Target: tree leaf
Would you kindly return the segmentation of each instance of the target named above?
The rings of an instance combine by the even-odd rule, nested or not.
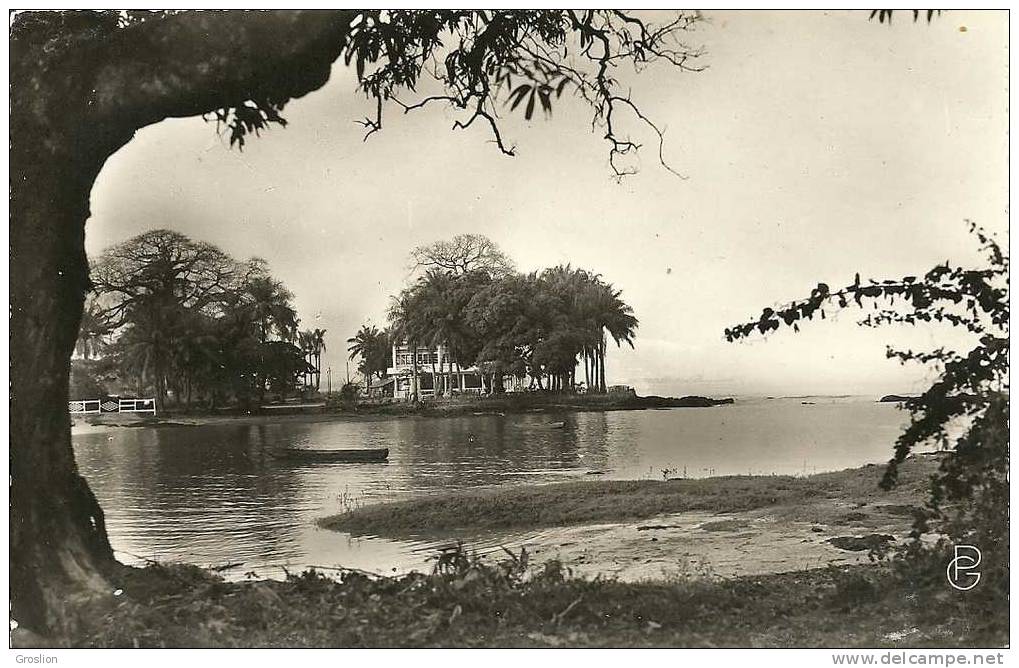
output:
[[[511,110],[514,110],[521,103],[523,99],[531,89],[531,86],[527,84],[523,84],[514,90],[510,97],[511,105]]]

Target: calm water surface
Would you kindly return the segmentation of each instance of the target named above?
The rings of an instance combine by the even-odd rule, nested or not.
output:
[[[75,435],[74,442],[79,465],[105,509],[108,532],[120,559],[130,562],[146,558],[214,565],[243,562],[227,573],[236,578],[251,570],[264,577],[279,574],[282,566],[347,566],[382,572],[427,567],[427,560],[444,541],[426,537],[411,542],[356,537],[317,528],[315,520],[360,505],[479,486],[508,485],[592,478],[589,471],[611,478],[651,478],[737,474],[804,474],[885,461],[907,416],[893,405],[875,403],[872,398],[751,400],[713,408],[437,418],[353,419],[324,422],[131,429]],[[370,464],[303,464],[276,460],[271,453],[277,447],[351,448],[356,447],[389,447],[389,462]],[[493,546],[498,539],[475,536],[474,545]]]

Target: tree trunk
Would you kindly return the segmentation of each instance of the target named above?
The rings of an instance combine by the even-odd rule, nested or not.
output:
[[[41,12],[12,19],[10,47],[10,423],[10,600],[12,617],[22,628],[45,634],[66,634],[89,609],[82,603],[111,602],[113,589],[107,579],[116,564],[107,538],[102,510],[74,463],[68,410],[69,362],[80,323],[88,280],[83,238],[91,188],[106,159],[131,139],[135,130],[169,117],[192,117],[257,98],[287,101],[319,88],[328,80],[332,64],[341,52],[356,12],[348,11],[200,12],[150,21],[110,33],[88,24],[94,18],[84,12],[65,24],[59,12]],[[66,26],[81,24],[80,32]]]
[[[74,628],[84,602],[114,599],[107,577],[115,563],[98,502],[77,469],[71,443],[68,398],[69,363],[82,313],[88,273],[84,249],[84,223],[88,219],[90,188],[108,152],[89,153],[87,148],[45,127],[26,110],[13,107],[11,119],[10,330],[11,411],[10,422],[10,579],[11,615],[22,627],[44,634],[60,634]]]
[[[441,355],[441,347],[439,350],[438,367],[441,385],[441,396],[445,397],[447,393],[448,377],[445,370],[446,368],[446,362],[445,355]]]
[[[453,363],[448,353],[448,347],[446,356],[445,354],[447,372],[444,381],[444,395],[451,398],[452,397],[453,371]]]
[[[603,394],[607,392],[605,373],[605,362],[606,342],[603,334],[599,347],[599,374],[600,390]]]
[[[419,382],[418,377],[417,354],[418,349],[416,343],[411,346],[412,378],[411,397],[414,402],[419,401]]]

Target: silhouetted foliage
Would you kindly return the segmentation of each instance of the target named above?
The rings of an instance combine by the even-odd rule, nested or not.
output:
[[[107,379],[102,372],[103,365],[101,360],[85,359],[72,359],[70,367],[69,400],[100,399],[108,395]]]
[[[911,417],[909,425],[899,437],[881,485],[886,488],[895,484],[899,464],[917,448],[934,443],[947,452],[934,479],[928,513],[918,519],[915,530],[917,536],[935,527],[957,542],[978,545],[997,572],[995,588],[1007,583],[1008,546],[1009,326],[1009,257],[993,239],[970,222],[971,228],[987,260],[986,267],[971,269],[951,266],[947,260],[920,277],[909,276],[896,280],[862,282],[858,274],[851,285],[833,291],[823,283],[814,288],[809,297],[776,309],[766,308],[757,320],[729,328],[724,332],[729,341],[774,331],[785,325],[797,329],[802,321],[825,316],[825,309],[887,305],[860,321],[865,327],[898,324],[943,323],[969,331],[976,343],[968,352],[957,352],[943,347],[928,352],[888,349],[887,356],[900,361],[930,364],[939,374],[921,395],[903,402]]]
[[[454,123],[454,129],[467,129],[479,120],[488,127],[499,150],[513,156],[515,148],[506,144],[498,124],[498,108],[505,105],[512,112],[521,106],[525,119],[530,121],[538,108],[551,115],[554,101],[569,91],[592,108],[592,127],[602,127],[610,148],[609,162],[616,177],[635,172],[635,168],[618,162],[641,147],[619,127],[619,116],[626,112],[657,135],[659,158],[664,166],[663,133],[621,89],[613,71],[621,64],[632,63],[637,69],[660,61],[685,71],[699,71],[695,62],[701,51],[681,43],[677,37],[701,20],[698,13],[676,12],[662,23],[647,20],[634,13],[615,10],[366,10],[358,11],[320,12],[322,23],[336,22],[332,44],[325,38],[318,47],[324,54],[335,50],[346,65],[354,67],[360,90],[375,103],[375,114],[359,122],[368,130],[365,138],[382,129],[385,107],[394,103],[404,114],[438,102],[463,114]],[[135,34],[142,40],[144,31],[158,31],[160,22],[199,23],[197,12],[100,10],[83,12],[24,12],[15,16],[11,37],[45,43],[49,51],[67,52],[105,42],[130,43]],[[287,122],[282,113],[294,94],[269,79],[259,86],[258,94],[241,96],[203,112],[205,117],[227,132],[230,145],[243,148],[250,135]],[[423,88],[436,91],[405,102],[398,96],[412,94]]]

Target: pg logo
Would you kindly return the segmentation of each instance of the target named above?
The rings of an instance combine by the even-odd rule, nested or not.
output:
[[[975,546],[959,544],[954,546],[954,558],[949,562],[946,573],[949,584],[954,588],[960,591],[967,591],[972,589],[980,582],[981,573],[975,569],[980,565],[982,556],[980,550]]]

